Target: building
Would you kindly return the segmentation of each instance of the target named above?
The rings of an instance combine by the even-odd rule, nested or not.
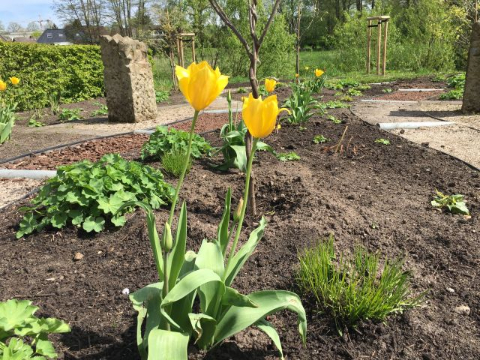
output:
[[[37,43],[45,44],[60,45],[70,45],[74,43],[70,40],[72,39],[67,39],[66,33],[64,29],[48,29],[44,31],[42,35],[38,38]],[[75,37],[81,38],[81,34],[76,34]],[[74,41],[78,39],[73,39]]]

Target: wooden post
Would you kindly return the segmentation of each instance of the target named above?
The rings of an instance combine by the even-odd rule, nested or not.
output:
[[[185,67],[184,49],[183,44],[183,39],[184,38],[180,37],[180,44],[181,60],[181,66],[184,67]]]
[[[178,62],[179,65],[182,66],[181,56],[180,47],[180,40],[178,36],[177,36],[176,40],[177,44],[177,48]]]
[[[386,73],[387,49],[387,45],[388,29],[388,22],[389,24],[388,18],[385,22],[384,45],[383,43],[383,66],[382,73],[384,77]]]
[[[382,30],[382,20],[379,20],[378,23],[378,27],[377,32],[378,30],[377,43],[377,75],[380,75],[380,68],[381,52],[381,48]]]
[[[474,17],[476,23],[478,20],[478,0],[476,0],[475,3],[475,15]]]
[[[371,62],[371,20],[368,20],[367,27],[367,69],[367,74],[370,74]]]
[[[192,37],[192,61],[195,62],[196,62],[195,46],[195,39],[196,38]]]

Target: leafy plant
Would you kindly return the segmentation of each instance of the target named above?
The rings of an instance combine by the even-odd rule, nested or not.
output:
[[[142,146],[141,155],[141,159],[144,160],[148,159],[150,160],[161,159],[164,154],[172,152],[182,152],[186,153],[188,144],[189,134],[190,133],[172,128],[169,129],[163,126],[158,126],[153,134],[151,134],[148,141]],[[191,155],[195,158],[199,158],[205,154],[209,154],[212,148],[210,144],[202,137],[195,134],[192,141],[192,151]]]
[[[92,117],[101,116],[109,115],[108,114],[108,106],[106,105],[100,104],[102,103],[97,103],[98,106],[100,106],[100,109],[94,110],[91,114]]]
[[[164,170],[178,178],[182,171],[186,161],[188,161],[187,169],[187,173],[189,172],[192,164],[191,158],[187,159],[185,152],[172,151],[163,155],[162,159],[161,159]]]
[[[352,88],[347,90],[346,94],[350,96],[361,96],[364,94],[359,90],[357,89],[359,88]]]
[[[442,209],[443,208],[447,208],[449,212],[455,214],[459,214],[470,215],[469,209],[467,207],[464,199],[464,195],[459,194],[451,195],[446,195],[436,189],[436,194],[430,204],[434,207]]]
[[[388,94],[393,92],[393,89],[391,88],[386,88],[382,90],[382,92]]]
[[[28,127],[41,127],[45,125],[43,122],[39,121],[38,121],[34,118],[33,117],[31,118],[30,119],[28,123]]]
[[[0,105],[0,145],[6,141],[10,139],[11,134],[16,118],[15,114],[16,104],[15,103],[11,104],[6,104]]]
[[[52,343],[48,339],[48,335],[54,333],[63,333],[70,332],[70,327],[63,321],[52,318],[38,318],[34,314],[39,308],[32,305],[32,301],[12,299],[4,302],[0,302],[0,357],[4,360],[26,360],[30,359],[35,360],[56,359],[57,355]]]
[[[466,74],[464,73],[460,74],[459,74],[449,77],[447,80],[447,85],[449,88],[460,89],[464,89],[465,85],[466,78]]]
[[[379,143],[385,145],[389,145],[391,144],[389,140],[387,139],[379,138],[381,139],[377,139],[376,138],[375,143]]]
[[[50,109],[53,115],[57,115],[59,114],[61,110],[60,108],[61,92],[51,93],[48,99],[49,101]]]
[[[411,275],[407,272],[402,271],[403,262],[397,259],[391,260],[386,258],[381,265],[379,254],[371,254],[359,247],[355,248],[352,258],[347,258],[342,252],[339,257],[335,256],[333,235],[331,235],[327,242],[321,242],[316,246],[306,250],[299,255],[300,267],[297,277],[298,284],[305,294],[312,295],[322,309],[330,312],[337,324],[337,330],[342,325],[355,327],[359,321],[369,319],[379,321],[384,321],[388,315],[401,312],[420,303],[422,296],[411,296],[410,283]]]
[[[317,144],[324,143],[329,141],[331,140],[327,138],[322,135],[316,135],[313,140],[314,143]]]
[[[353,100],[353,98],[351,96],[345,95],[343,96],[339,99],[339,100],[343,102],[352,102]]]
[[[299,155],[294,152],[289,152],[285,153],[276,153],[276,155],[277,159],[283,162],[292,161],[296,161],[301,159]]]
[[[237,89],[237,92],[238,94],[247,93],[247,90],[243,87],[241,87]]]
[[[355,87],[355,88],[360,91],[364,91],[372,89],[371,88],[371,86],[367,84],[361,84]]]
[[[305,86],[301,83],[299,84],[292,84],[292,93],[290,97],[286,100],[283,106],[290,110],[290,114],[286,121],[292,124],[302,124],[308,121],[314,114],[314,110],[319,108],[319,102],[312,97],[311,90]]]
[[[72,121],[81,120],[82,118],[80,114],[80,111],[83,109],[67,109],[63,108],[59,114],[59,120],[63,122],[64,121]]]
[[[342,122],[341,120],[332,115],[328,115],[327,118],[327,119],[335,124],[341,124]]]
[[[346,108],[350,107],[349,106],[349,105],[341,101],[336,100],[332,100],[325,103],[321,103],[320,106],[320,108],[324,110],[327,109]]]
[[[464,90],[465,89],[454,89],[440,95],[440,99],[443,100],[458,100],[463,98]]]
[[[134,207],[121,207],[126,203],[134,201],[145,201],[154,209],[166,204],[171,201],[173,190],[163,179],[162,173],[152,168],[133,161],[127,161],[117,154],[107,154],[95,163],[85,160],[74,164],[58,167],[57,176],[47,181],[38,194],[32,201],[33,206],[20,208],[26,213],[20,223],[17,238],[30,234],[35,231],[40,231],[47,226],[62,228],[70,223],[75,226],[81,227],[88,232],[101,232],[105,227],[107,221],[116,226],[123,226],[126,220],[124,215],[134,210]]]
[[[166,90],[161,90],[163,91],[155,91],[156,99],[156,103],[160,103],[164,102],[168,100],[170,96],[170,91]]]

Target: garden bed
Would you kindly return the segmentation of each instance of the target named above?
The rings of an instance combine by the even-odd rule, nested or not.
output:
[[[328,111],[343,122],[338,124],[314,116],[303,131],[298,127],[286,126],[265,140],[278,152],[295,151],[302,159],[295,162],[279,162],[270,153],[260,153],[254,167],[257,183],[258,211],[268,219],[265,236],[237,279],[236,288],[245,293],[262,289],[286,289],[296,291],[295,273],[298,265],[297,252],[334,232],[336,249],[349,251],[358,244],[391,257],[405,256],[405,268],[412,271],[414,293],[427,291],[425,303],[420,307],[389,319],[385,324],[368,322],[340,337],[329,315],[320,313],[311,299],[303,297],[308,316],[308,332],[306,348],[301,346],[294,315],[284,311],[270,318],[279,331],[286,357],[290,359],[357,359],[361,358],[446,359],[477,359],[480,355],[480,279],[479,275],[480,205],[480,177],[478,172],[444,154],[419,146],[368,125],[343,108]],[[5,255],[0,260],[0,292],[3,300],[14,297],[32,299],[41,309],[41,314],[63,319],[71,325],[73,332],[52,338],[65,359],[98,359],[139,360],[135,342],[136,315],[123,289],[134,291],[156,280],[156,272],[148,240],[144,214],[140,210],[128,216],[127,224],[120,230],[110,229],[98,235],[90,235],[70,227],[63,230],[48,230],[17,241],[14,236],[21,216],[16,205],[0,212],[0,244]],[[225,173],[213,172],[207,159],[195,163],[187,178],[181,197],[186,199],[189,213],[188,247],[196,250],[204,238],[213,238],[222,213],[224,196],[228,186],[233,187],[234,204],[239,202],[244,176],[236,171]],[[229,340],[208,355],[207,359],[275,359],[277,353],[266,337],[256,329],[250,329]],[[450,194],[459,193],[466,195],[472,218],[450,215],[432,208],[429,204],[436,189]],[[335,153],[332,147],[341,137],[347,125],[342,151]],[[260,217],[247,217],[247,235],[258,222]],[[167,209],[157,211],[157,225],[163,224],[167,217]],[[313,144],[313,137],[320,134],[332,140],[324,144]],[[192,345],[190,359],[204,358]],[[218,144],[218,133],[207,134],[207,139]],[[387,146],[374,142],[380,138],[390,139],[391,145]],[[458,313],[458,306],[468,306],[469,312]],[[81,260],[74,260],[76,252],[84,255]],[[131,158],[140,155],[132,150]]]

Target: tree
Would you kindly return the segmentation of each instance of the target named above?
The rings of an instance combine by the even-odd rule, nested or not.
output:
[[[4,30],[4,26],[2,22],[0,20],[0,32],[3,32]]]
[[[28,30],[26,31],[32,32],[39,31],[40,29],[40,27],[37,21],[31,21],[33,22],[29,22],[26,29]]]
[[[15,22],[10,22],[7,28],[8,31],[12,33],[19,32],[23,30],[22,26],[19,24]]]

